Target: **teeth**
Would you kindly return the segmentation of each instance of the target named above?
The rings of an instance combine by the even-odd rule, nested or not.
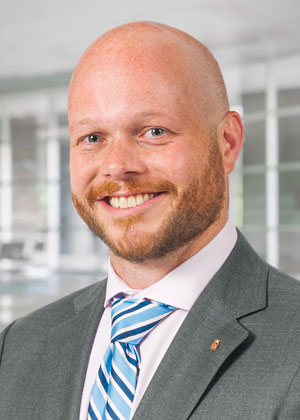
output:
[[[144,202],[143,198],[141,194],[138,194],[136,198],[136,204],[139,205],[144,203]]]
[[[135,207],[136,205],[136,201],[134,196],[129,196],[128,201],[128,207]]]
[[[146,193],[147,194],[141,194],[133,195],[126,197],[112,197],[109,199],[109,203],[112,207],[117,208],[125,209],[135,207],[142,204],[158,195],[159,194],[151,193],[150,195]]]
[[[111,205],[116,208],[119,208],[120,204],[119,203],[119,199],[116,197],[112,197],[111,200]]]

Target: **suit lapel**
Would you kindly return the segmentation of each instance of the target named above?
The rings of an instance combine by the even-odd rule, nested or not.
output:
[[[72,303],[73,307],[73,315],[66,321],[58,325],[50,331],[47,351],[45,357],[45,381],[46,387],[43,391],[43,397],[45,404],[43,408],[43,414],[41,418],[52,420],[78,419],[80,407],[82,391],[90,353],[92,347],[95,334],[103,311],[103,306],[105,295],[106,282],[101,282],[96,285],[77,297]]]
[[[164,419],[166,414],[174,420],[183,420],[189,417],[209,387],[217,377],[217,373],[231,354],[247,339],[249,332],[237,321],[242,317],[266,307],[266,295],[267,267],[253,251],[240,233],[239,238],[235,247],[228,259],[197,300],[177,333],[141,401],[132,420],[157,419]],[[210,348],[215,339],[220,340],[220,344],[215,351]]]

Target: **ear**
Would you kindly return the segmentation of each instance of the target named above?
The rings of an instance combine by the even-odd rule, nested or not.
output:
[[[218,134],[220,148],[223,156],[223,161],[225,173],[227,176],[233,170],[237,159],[240,153],[243,141],[244,129],[241,117],[237,112],[233,111],[228,111],[219,127],[220,131]]]

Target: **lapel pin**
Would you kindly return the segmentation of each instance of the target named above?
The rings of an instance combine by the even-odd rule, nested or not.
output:
[[[219,339],[215,339],[211,345],[210,348],[210,350],[215,351],[216,351],[219,346],[220,342],[220,341]]]

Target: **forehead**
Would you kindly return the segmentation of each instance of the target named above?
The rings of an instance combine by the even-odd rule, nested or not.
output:
[[[161,108],[167,107],[178,108],[191,107],[198,99],[199,85],[185,51],[177,51],[175,47],[163,44],[136,48],[105,48],[99,51],[91,51],[83,58],[75,72],[72,80],[69,97],[69,104],[70,118],[85,111],[107,113],[121,109],[129,111],[134,108],[139,112],[157,111]]]

